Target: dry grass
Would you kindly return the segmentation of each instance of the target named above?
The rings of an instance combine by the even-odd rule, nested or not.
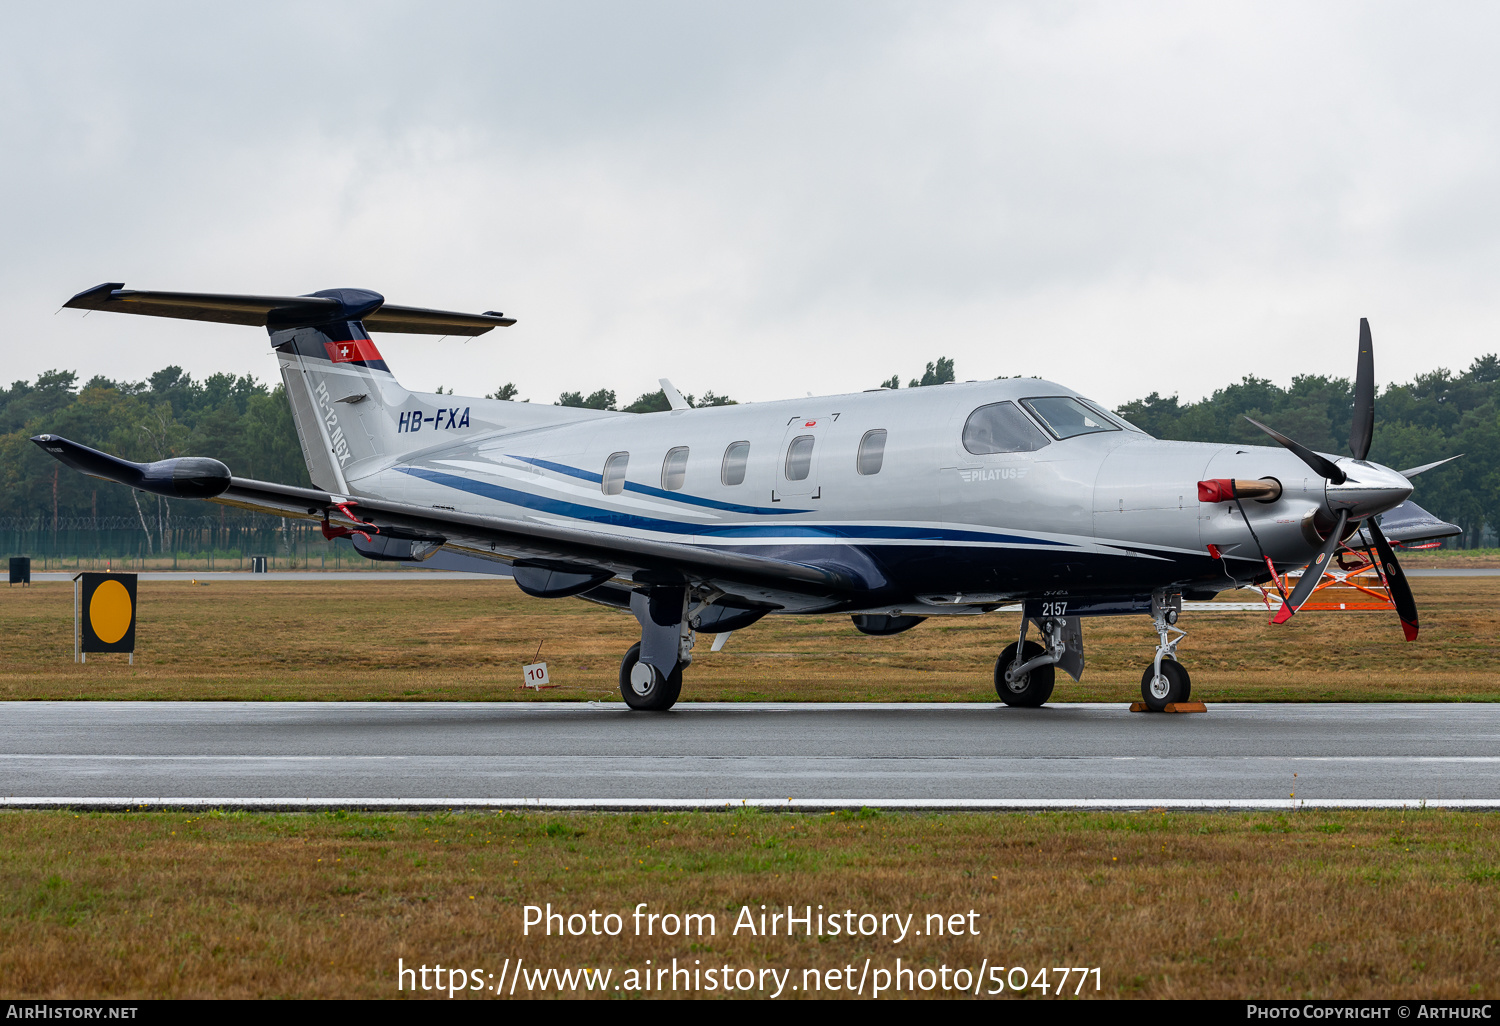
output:
[[[1447,569],[1500,568],[1500,549],[1492,548],[1472,549],[1442,549],[1400,552],[1399,558],[1402,566],[1409,570],[1420,569]]]
[[[646,959],[797,970],[904,961],[905,965],[1099,966],[1103,996],[1303,998],[1474,997],[1500,989],[1500,816],[1434,811],[1284,814],[806,815],[742,812],[662,815],[250,815],[6,813],[0,817],[0,976],[10,997],[394,997],[396,961],[499,970],[507,957],[540,967],[641,967]],[[729,935],[740,905],[762,905],[899,913],[980,913],[978,937],[810,940]],[[634,938],[628,924],[619,938],[521,936],[522,905],[547,902],[568,911],[629,913],[640,900],[656,912],[717,912],[718,935],[700,940]]]
[[[630,616],[578,600],[544,601],[526,598],[508,581],[312,581],[141,584],[137,666],[127,667],[123,656],[99,656],[83,667],[71,663],[72,586],[51,582],[0,592],[0,622],[6,634],[0,689],[2,699],[530,700],[617,699],[618,658],[638,635]],[[1425,625],[1419,642],[1406,644],[1391,613],[1305,613],[1284,627],[1269,627],[1263,615],[1188,613],[1181,624],[1192,633],[1180,651],[1194,678],[1194,696],[1211,700],[1496,700],[1500,695],[1500,578],[1419,578],[1413,581]],[[1014,613],[932,620],[898,637],[860,636],[845,616],[769,618],[732,638],[722,653],[711,653],[705,636],[684,687],[683,700],[993,701],[992,663],[1018,626]],[[1056,701],[1128,701],[1139,695],[1139,677],[1155,643],[1143,616],[1085,620],[1088,666],[1082,685],[1059,676]],[[558,688],[537,693],[521,689],[519,666],[530,660],[540,642]]]

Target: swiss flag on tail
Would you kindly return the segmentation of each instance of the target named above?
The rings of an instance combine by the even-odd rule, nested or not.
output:
[[[382,361],[382,358],[372,340],[367,338],[338,342],[325,342],[325,348],[331,361],[337,363]]]

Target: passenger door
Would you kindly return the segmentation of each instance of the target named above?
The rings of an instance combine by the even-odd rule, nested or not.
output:
[[[818,470],[820,459],[840,414],[833,414],[789,418],[777,456],[772,502],[779,502],[789,499],[805,501],[822,499],[822,493]]]

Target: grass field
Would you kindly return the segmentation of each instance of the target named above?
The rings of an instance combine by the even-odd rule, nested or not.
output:
[[[1431,810],[1230,814],[791,814],[745,810],[692,814],[264,815],[141,811],[133,814],[0,813],[0,976],[9,997],[395,997],[396,961],[499,972],[509,958],[539,969],[642,968],[647,959],[793,972],[859,966],[936,968],[1097,966],[1103,997],[1492,997],[1500,983],[1500,816]],[[636,631],[630,617],[576,600],[528,600],[507,581],[142,583],[137,665],[109,655],[81,667],[71,662],[72,587],[55,583],[0,592],[0,699],[616,700],[617,661]],[[1257,613],[1188,613],[1183,658],[1193,671],[1196,697],[1223,699],[1496,700],[1500,578],[1417,578],[1424,636],[1408,645],[1390,613],[1307,613],[1278,629]],[[931,621],[893,639],[860,636],[845,617],[772,618],[734,636],[721,654],[701,643],[683,698],[729,700],[993,701],[992,660],[1017,627],[1014,613]],[[903,914],[978,912],[979,936],[793,939],[729,934],[741,907],[765,904]],[[522,937],[522,907],[531,903],[628,915],[639,900],[662,912],[715,913],[720,931],[712,938]],[[1059,681],[1057,700],[1131,700],[1153,643],[1143,617],[1085,621],[1089,668],[1082,685]],[[538,694],[520,688],[520,669],[540,644],[560,688]]]
[[[1438,811],[1260,814],[891,815],[869,811],[834,815],[740,812],[655,815],[324,815],[7,813],[0,816],[0,975],[8,997],[395,997],[397,961],[499,971],[507,957],[537,968],[625,968],[671,962],[792,969],[797,984],[803,970],[892,965],[899,955],[907,966],[1099,967],[1102,997],[1492,997],[1500,988],[1500,817]],[[796,939],[731,934],[742,904],[901,914],[977,913],[978,936]],[[627,923],[621,937],[522,937],[522,906],[548,902],[565,911],[619,913]],[[716,913],[713,938],[633,937],[628,913],[642,900],[650,911]]]
[[[618,659],[639,634],[630,616],[576,599],[545,601],[525,597],[508,581],[423,581],[149,582],[140,585],[137,665],[128,667],[123,656],[97,656],[84,666],[72,663],[72,588],[65,582],[0,591],[0,625],[6,634],[0,670],[0,699],[411,700],[617,700]],[[1186,613],[1181,625],[1190,632],[1179,653],[1193,675],[1195,699],[1216,700],[1497,700],[1500,688],[1500,578],[1415,578],[1413,582],[1424,626],[1418,643],[1405,643],[1393,612],[1304,612],[1288,625],[1272,627],[1257,613]],[[994,701],[993,663],[1001,648],[1015,637],[1018,615],[934,618],[902,635],[879,639],[858,634],[846,616],[770,617],[732,637],[721,653],[709,652],[710,635],[701,638],[683,690],[683,700]],[[1155,642],[1144,617],[1086,619],[1087,672],[1079,685],[1059,674],[1054,701],[1132,701]],[[520,688],[520,668],[539,647],[558,687],[538,693]]]

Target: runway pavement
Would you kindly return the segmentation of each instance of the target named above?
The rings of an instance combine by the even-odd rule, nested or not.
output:
[[[260,703],[0,702],[0,804],[23,806],[219,805],[255,808],[356,807],[414,808],[543,805],[590,808],[717,807],[732,803],[821,808],[852,806],[963,808],[1203,808],[1429,804],[1500,809],[1500,704],[1215,704],[1206,715],[1131,714],[1124,705],[1068,704],[1027,711],[995,705],[682,703],[669,714],[633,714],[618,703]]]

